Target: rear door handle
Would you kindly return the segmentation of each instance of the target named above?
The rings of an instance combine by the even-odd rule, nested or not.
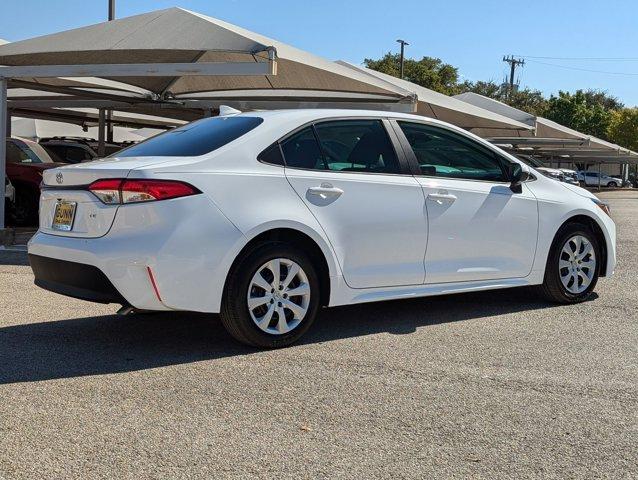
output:
[[[427,198],[436,202],[436,203],[441,205],[447,203],[453,203],[457,198],[454,194],[444,193],[440,192],[442,193],[432,193],[428,194]]]
[[[315,187],[310,187],[308,190],[308,194],[318,196],[324,199],[341,196],[345,192],[341,189],[336,187],[329,183],[322,183],[321,186]]]

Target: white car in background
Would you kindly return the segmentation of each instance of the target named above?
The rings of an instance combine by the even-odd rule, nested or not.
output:
[[[603,173],[588,171],[579,171],[578,174],[578,178],[580,182],[587,186],[597,186],[599,185],[612,188],[616,188],[622,186],[623,182],[622,179],[616,177],[612,177]]]
[[[616,256],[615,227],[607,206],[586,190],[539,176],[515,158],[467,131],[432,119],[400,113],[342,110],[296,110],[245,113],[204,119],[170,131],[119,152],[116,157],[44,171],[39,230],[28,245],[36,285],[61,294],[98,302],[112,302],[147,311],[191,311],[220,313],[224,326],[236,340],[259,347],[278,347],[291,344],[309,329],[321,307],[540,284],[548,299],[565,304],[589,299],[599,277],[613,274]]]
[[[563,180],[564,182],[579,186],[580,184],[578,178],[578,172],[575,170],[563,168],[559,169],[563,174]]]

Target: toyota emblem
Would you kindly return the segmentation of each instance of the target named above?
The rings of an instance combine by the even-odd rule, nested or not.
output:
[[[63,182],[63,174],[60,172],[56,174],[56,181],[58,184],[62,184]]]

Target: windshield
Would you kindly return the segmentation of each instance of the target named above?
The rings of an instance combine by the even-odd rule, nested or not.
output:
[[[261,117],[238,116],[230,117],[216,117],[203,119],[175,129],[171,130],[111,155],[113,157],[178,156],[199,156],[213,151],[235,140],[260,125],[263,121]]]

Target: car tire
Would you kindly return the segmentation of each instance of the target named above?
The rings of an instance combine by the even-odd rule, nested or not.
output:
[[[542,294],[550,301],[563,304],[578,303],[587,300],[591,295],[597,283],[600,271],[601,251],[596,237],[588,226],[578,223],[571,223],[564,226],[558,231],[549,253],[545,270],[544,283],[540,286]],[[581,243],[574,239],[582,239]]]
[[[231,336],[242,343],[259,348],[278,348],[288,346],[297,341],[310,327],[316,318],[320,303],[320,284],[317,271],[307,254],[292,244],[268,242],[260,245],[233,266],[227,280],[220,313],[222,324]],[[279,266],[279,279],[275,278],[274,270]],[[304,294],[288,296],[287,292]],[[292,279],[287,277],[297,271]],[[282,311],[285,322],[281,321]]]
[[[607,185],[608,188],[614,188],[618,187],[617,183],[615,182],[609,182]]]

